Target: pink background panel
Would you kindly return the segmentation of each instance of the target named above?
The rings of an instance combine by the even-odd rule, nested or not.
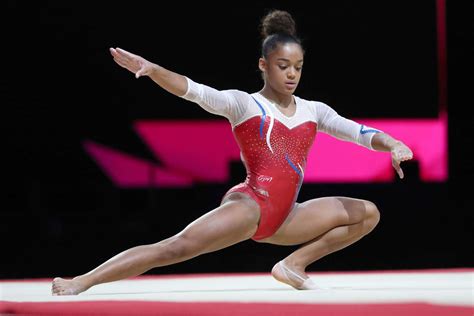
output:
[[[134,128],[161,164],[147,161],[91,141],[84,141],[84,147],[111,180],[119,187],[146,187],[151,185],[163,187],[178,187],[189,186],[196,182],[225,182],[229,180],[230,170],[230,161],[240,161],[240,153],[228,122],[223,120],[193,121],[159,121],[141,120],[134,123]],[[309,155],[305,176],[305,182],[391,182],[396,175],[392,167],[389,153],[372,151],[347,141],[341,141],[319,131]],[[422,181],[444,181],[448,178],[447,133],[447,121],[445,115],[437,119],[354,119],[359,123],[379,129],[406,143],[413,151],[415,160],[419,163],[420,177]]]

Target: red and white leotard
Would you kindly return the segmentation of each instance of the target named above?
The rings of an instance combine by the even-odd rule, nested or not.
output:
[[[210,113],[221,115],[227,118],[231,124],[234,136],[241,150],[241,158],[247,170],[247,176],[244,182],[232,187],[223,197],[233,192],[241,192],[246,194],[256,201],[260,207],[260,220],[258,228],[252,239],[259,240],[273,235],[284,221],[294,206],[303,180],[309,151],[315,139],[318,130],[340,139],[353,142],[371,149],[371,138],[378,130],[366,127],[348,119],[342,117],[326,104],[314,101],[308,101],[295,96],[296,110],[293,116],[289,117],[283,114],[273,103],[258,93],[249,94],[238,90],[231,90],[219,91],[205,85],[199,84],[187,78],[188,89],[183,98],[195,102]]]

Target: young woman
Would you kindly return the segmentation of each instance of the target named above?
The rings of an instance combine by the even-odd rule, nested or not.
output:
[[[373,150],[391,152],[392,164],[402,179],[404,177],[399,162],[413,158],[411,150],[400,141],[376,129],[364,126],[340,116],[331,108],[324,103],[305,100],[293,95],[301,77],[304,59],[304,51],[296,33],[295,23],[289,12],[274,10],[262,18],[262,54],[258,64],[264,80],[263,88],[258,92],[250,94],[237,90],[218,91],[210,87],[200,84],[120,48],[109,49],[116,63],[135,74],[136,78],[147,76],[168,92],[198,104],[207,111],[226,117],[230,122],[241,152],[241,158],[247,170],[247,177],[244,182],[233,187],[224,195],[220,206],[197,219],[176,235],[156,243],[134,247],[115,256],[91,271],[70,280],[55,278],[52,284],[52,295],[74,295],[82,292],[97,284],[119,280],[139,275],[151,269],[184,261],[203,254],[219,250],[250,238],[256,241],[281,245],[302,245],[287,257],[275,264],[271,272],[274,278],[297,289],[318,289],[317,285],[305,274],[306,267],[320,258],[354,243],[370,232],[377,225],[380,216],[376,204],[366,200],[344,197],[324,197],[297,203],[296,199],[303,181],[307,155],[319,130],[343,140],[350,141]]]

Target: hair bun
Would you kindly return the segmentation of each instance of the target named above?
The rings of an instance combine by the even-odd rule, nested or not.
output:
[[[296,37],[296,24],[292,17],[290,13],[280,10],[271,10],[267,15],[262,18],[261,25],[261,34],[264,39],[269,36],[275,34],[286,34],[291,36]]]

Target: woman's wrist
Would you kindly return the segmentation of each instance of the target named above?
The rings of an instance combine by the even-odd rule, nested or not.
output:
[[[373,136],[372,141],[372,147],[376,150],[387,151],[391,151],[395,148],[401,144],[401,142],[393,138],[389,135],[385,133],[378,133]]]
[[[158,77],[163,74],[162,73],[163,67],[160,66],[156,64],[152,63],[150,63],[150,71],[149,75],[150,77],[154,76]]]
[[[391,151],[395,149],[397,147],[402,144],[401,142],[393,138],[388,140],[387,146],[390,150]]]

